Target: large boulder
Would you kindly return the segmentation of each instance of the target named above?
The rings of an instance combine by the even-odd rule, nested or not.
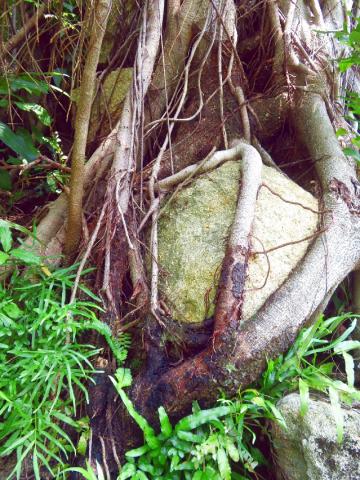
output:
[[[213,315],[217,284],[228,238],[234,215],[241,177],[240,163],[232,161],[194,180],[191,185],[170,196],[164,200],[159,225],[160,294],[172,313],[172,317],[180,322],[193,323],[201,322]],[[318,202],[311,194],[280,173],[272,168],[264,166],[262,172],[263,185],[259,191],[254,225],[251,240],[253,252],[250,259],[245,289],[245,298],[243,310],[243,320],[248,319],[259,309],[266,300],[284,281],[304,256],[313,236],[316,232],[318,220]],[[262,252],[277,248],[269,253]]]
[[[279,425],[274,424],[272,430],[273,448],[278,469],[277,474],[279,480],[360,480],[360,410],[344,408],[344,439],[340,445],[337,441],[337,430],[331,406],[325,399],[310,399],[308,411],[304,416],[300,416],[300,396],[296,394],[289,394],[278,403],[278,407],[284,417],[287,426],[287,430],[282,429]]]

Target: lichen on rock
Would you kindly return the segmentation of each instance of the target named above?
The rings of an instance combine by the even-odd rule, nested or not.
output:
[[[286,423],[287,429],[284,429],[274,422],[272,430],[272,442],[277,465],[278,478],[289,480],[358,480],[360,476],[360,443],[359,439],[360,423],[360,411],[355,408],[343,407],[344,423],[344,440],[340,445],[337,441],[337,427],[331,405],[325,398],[313,398],[309,400],[307,413],[302,417],[300,413],[301,403],[299,394],[293,393],[285,397],[278,403],[278,407]]]
[[[199,177],[189,186],[182,189],[168,205],[169,197],[163,201],[163,212],[159,221],[159,247],[160,293],[165,302],[170,309],[175,320],[188,323],[199,323],[213,315],[217,284],[231,226],[234,216],[241,175],[240,162],[228,162],[215,170]],[[316,233],[318,218],[318,202],[313,196],[285,176],[271,168],[264,166],[262,172],[263,184],[269,186],[272,192],[263,185],[259,191],[251,242],[252,254],[249,261],[243,310],[243,320],[247,319],[256,312],[271,294],[281,285],[305,254],[311,240],[302,240]],[[283,246],[267,254],[262,252],[279,246]]]

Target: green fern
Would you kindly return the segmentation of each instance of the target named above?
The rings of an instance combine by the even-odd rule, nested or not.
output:
[[[349,351],[360,347],[360,343],[348,339],[355,326],[354,315],[347,314],[325,320],[321,318],[312,326],[301,331],[293,346],[286,354],[268,362],[267,368],[257,385],[239,393],[238,397],[231,400],[223,399],[219,400],[220,405],[211,409],[201,410],[195,402],[192,414],[180,419],[176,425],[172,425],[163,407],[159,408],[160,431],[157,435],[145,419],[137,412],[124,390],[131,382],[130,370],[124,368],[118,369],[113,382],[126,408],[143,432],[145,444],[126,453],[127,462],[121,470],[118,480],[135,480],[140,478],[170,480],[247,480],[259,464],[267,464],[261,453],[253,444],[256,438],[254,427],[262,428],[263,419],[270,419],[285,427],[284,419],[276,406],[277,401],[287,392],[299,389],[301,401],[301,414],[305,414],[308,407],[310,389],[328,393],[337,427],[337,437],[340,442],[343,437],[343,419],[340,401],[352,402],[360,400],[360,392],[353,387],[354,365]],[[346,365],[347,383],[332,379],[331,373],[335,363],[331,357],[336,355],[342,355]],[[350,320],[350,324],[341,335],[335,336],[339,326]],[[326,352],[329,357],[318,357]]]
[[[81,399],[88,400],[87,386],[96,371],[91,362],[92,357],[101,351],[91,345],[81,344],[77,339],[83,330],[95,330],[104,336],[119,365],[123,365],[130,343],[130,335],[124,334],[113,340],[110,328],[96,318],[95,312],[100,310],[97,297],[83,285],[79,287],[92,301],[77,301],[67,304],[67,298],[76,276],[76,265],[52,271],[43,265],[43,259],[22,246],[15,248],[13,233],[19,231],[23,234],[30,234],[27,230],[15,224],[0,220],[0,264],[13,273],[0,284],[0,456],[5,457],[14,454],[17,462],[8,478],[19,477],[25,460],[31,458],[35,480],[41,480],[40,469],[45,468],[54,479],[63,468],[70,455],[77,451],[69,433],[83,430],[83,421],[74,421]]]
[[[117,361],[118,365],[119,366],[123,364],[127,357],[128,353],[131,343],[131,335],[127,333],[123,332],[116,339],[112,334],[110,327],[106,324],[97,319],[93,319],[85,323],[82,328],[85,330],[95,330],[104,337],[109,347]]]

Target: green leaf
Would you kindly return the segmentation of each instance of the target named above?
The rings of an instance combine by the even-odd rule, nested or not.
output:
[[[358,65],[360,61],[360,57],[359,59],[357,56],[349,56],[351,57],[343,58],[338,62],[340,72],[345,72],[346,70],[354,65]]]
[[[336,424],[337,436],[337,440],[339,444],[342,443],[343,439],[344,423],[344,418],[339,398],[338,392],[333,386],[329,386],[329,394],[331,405],[331,407]]]
[[[12,302],[7,304],[3,307],[4,312],[11,318],[13,319],[17,319],[21,316],[23,312],[22,311],[15,303]]]
[[[300,415],[303,416],[307,413],[309,404],[309,385],[301,378],[299,378],[299,383],[300,403]]]
[[[126,368],[118,368],[116,371],[115,375],[117,382],[117,388],[121,389],[130,386],[132,382],[132,377],[130,369]]]
[[[207,478],[207,477],[204,476],[202,471],[198,470],[192,478],[192,480],[203,480]]]
[[[33,161],[39,156],[39,152],[29,140],[30,139],[21,134],[14,133],[7,125],[0,121],[0,140],[12,150],[20,156],[24,158],[29,161]]]
[[[349,387],[354,387],[354,377],[355,379],[354,372],[354,361],[353,357],[349,354],[345,352],[343,352],[343,356],[345,364],[345,369],[347,377],[347,382]]]
[[[50,126],[52,121],[50,116],[48,112],[45,108],[40,105],[35,103],[15,102],[14,102],[18,108],[22,109],[21,110],[30,112],[34,113],[41,122],[46,126]]]
[[[226,449],[229,456],[234,462],[239,462],[240,458],[240,456],[239,451],[234,442],[232,438],[228,435],[227,434],[225,442],[226,446]]]
[[[9,255],[1,251],[0,252],[0,265],[2,265],[9,259]]]
[[[227,406],[223,406],[219,407],[216,407],[212,409],[205,410],[201,410],[201,411],[183,418],[176,425],[175,430],[177,431],[181,430],[185,431],[192,430],[203,424],[208,423],[213,420],[215,420],[232,412],[231,407]]]
[[[8,95],[9,90],[14,92],[20,90],[24,90],[31,94],[39,95],[48,93],[49,88],[46,82],[42,80],[38,80],[34,78],[34,74],[32,75],[24,74],[26,75],[9,76],[5,79],[4,77],[0,78],[0,93]]]
[[[351,141],[353,145],[359,149],[360,147],[360,136],[356,136],[356,137],[351,138]]]
[[[33,453],[33,467],[34,475],[36,480],[41,480],[40,473],[40,471],[38,461],[37,450],[35,449]]]
[[[268,403],[268,405],[273,415],[275,420],[284,428],[286,429],[286,423],[284,418],[280,411],[272,401],[270,400]]]
[[[143,445],[143,446],[130,450],[124,454],[127,456],[125,457],[134,458],[139,457],[143,455],[149,451],[150,449],[151,448],[147,445]]]
[[[64,414],[59,411],[55,411],[54,410],[53,415],[61,421],[71,426],[76,429],[78,427],[78,423],[75,421],[70,417]]]
[[[23,248],[15,248],[17,249],[12,249],[9,253],[12,257],[25,263],[26,264],[42,265],[41,264],[41,257],[37,255],[30,251],[22,249]]]
[[[231,480],[231,468],[225,451],[224,448],[219,448],[217,452],[217,459],[219,470],[220,475],[222,480]]]
[[[2,245],[4,251],[7,252],[11,249],[12,243],[12,236],[9,224],[5,221],[4,220],[0,220],[0,241]]]
[[[346,129],[344,128],[338,128],[336,131],[336,136],[338,137],[346,135],[348,133]]]
[[[179,430],[178,432],[177,430],[177,436],[182,440],[192,443],[201,443],[204,439],[205,438],[201,435],[192,433],[192,432],[187,431],[183,431]]]
[[[354,44],[359,44],[360,40],[360,32],[355,29],[353,30],[352,30],[349,36],[349,41]]]
[[[2,399],[9,403],[12,403],[11,399],[7,396],[0,390],[0,399]]]
[[[360,157],[359,153],[355,150],[351,148],[344,148],[343,151],[343,153],[347,156],[353,157],[356,161],[360,162]]]
[[[99,480],[89,464],[87,462],[87,470],[83,469],[85,468],[77,467],[69,468],[63,471],[66,472],[75,472],[79,473],[87,480]]]
[[[77,453],[83,456],[85,456],[87,448],[88,441],[87,440],[87,436],[85,432],[83,432],[80,437],[78,442],[76,448]]]
[[[132,477],[136,472],[136,468],[134,464],[130,463],[126,463],[121,469],[120,475],[119,475],[117,480],[126,480]]]
[[[148,479],[147,475],[143,472],[139,470],[138,470],[134,476],[133,475],[133,480],[148,480]]]
[[[122,400],[130,415],[135,421],[143,432],[146,441],[149,446],[153,449],[159,447],[159,440],[156,435],[154,429],[150,425],[147,420],[136,411],[131,400],[130,400],[123,389],[119,387],[119,385],[114,378],[110,376],[110,380],[111,380],[118,392]],[[118,369],[116,373],[117,374],[118,370],[127,370],[125,369]]]
[[[12,189],[12,179],[9,172],[8,171],[4,169],[0,169],[0,189],[4,190],[9,191]]]
[[[346,340],[348,341],[344,341],[338,344],[334,347],[334,353],[341,353],[360,348],[360,341],[352,340]]]
[[[26,444],[29,437],[33,436],[34,432],[30,431],[31,432],[28,432],[23,436],[14,440],[9,441],[9,439],[3,446],[0,457],[3,457],[8,455],[14,451],[17,447],[22,446]]]
[[[172,432],[173,429],[168,416],[163,406],[158,407],[159,420],[160,420],[161,431],[165,436],[167,438],[171,436]]]

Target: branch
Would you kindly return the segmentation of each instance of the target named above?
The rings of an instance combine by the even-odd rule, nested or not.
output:
[[[6,53],[10,53],[14,48],[16,48],[19,43],[21,43],[26,36],[28,32],[34,28],[45,13],[47,7],[50,0],[46,0],[37,10],[33,16],[28,19],[28,20],[19,31],[8,40],[3,46],[3,48]]]
[[[103,39],[111,6],[111,0],[99,0],[95,13],[90,37],[89,46],[84,67],[78,106],[76,115],[74,141],[72,156],[69,203],[68,221],[64,253],[68,256],[72,256],[75,252],[80,240],[81,234],[81,228],[82,208],[84,189],[84,170],[87,140],[91,110],[95,88],[96,78],[96,71],[98,63]]]
[[[39,241],[34,244],[33,238],[26,239],[26,244],[30,246],[41,254],[45,254],[46,247],[49,243],[56,235],[63,226],[67,216],[68,202],[68,196],[64,191],[57,199],[48,206],[48,210],[46,214],[40,221],[36,227],[36,236]],[[86,189],[89,185],[94,183],[102,174],[106,170],[113,155],[115,144],[115,131],[113,130],[97,149],[85,165],[84,178],[84,188]]]

